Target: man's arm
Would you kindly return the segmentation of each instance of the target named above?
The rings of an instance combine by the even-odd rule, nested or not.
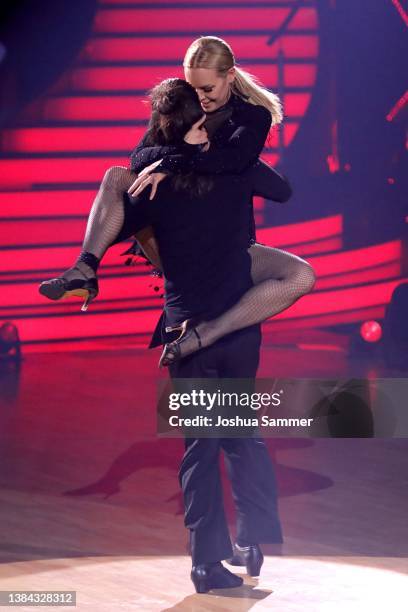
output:
[[[292,194],[292,190],[287,178],[281,175],[273,168],[261,160],[258,160],[248,171],[253,183],[253,195],[260,196],[270,200],[282,203],[288,201]]]

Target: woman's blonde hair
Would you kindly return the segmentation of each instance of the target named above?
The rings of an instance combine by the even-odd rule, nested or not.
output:
[[[188,48],[184,59],[183,66],[189,68],[204,68],[215,69],[219,76],[225,76],[228,70],[233,67],[235,68],[235,78],[232,84],[232,91],[249,102],[255,105],[261,105],[267,108],[270,112],[272,116],[272,125],[281,123],[283,118],[282,105],[278,96],[261,85],[256,77],[243,70],[236,65],[234,55],[230,46],[221,38],[214,36],[204,36],[195,40]]]

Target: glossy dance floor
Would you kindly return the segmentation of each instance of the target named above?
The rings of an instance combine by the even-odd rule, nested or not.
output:
[[[3,364],[1,371],[0,552],[0,590],[76,590],[78,610],[206,611],[211,610],[342,611],[347,610],[405,610],[408,566],[408,439],[269,439],[268,445],[275,464],[285,542],[280,546],[265,546],[266,558],[260,580],[248,578],[240,567],[245,581],[243,588],[197,595],[189,578],[190,563],[176,471],[183,450],[181,440],[155,438],[156,380],[167,373],[157,373],[158,352],[113,345],[94,351],[27,353],[18,371]],[[315,376],[356,375],[343,353],[328,358],[324,351],[265,346],[259,376]],[[233,507],[227,483],[225,501],[232,532],[234,523]],[[365,375],[361,362],[359,375]]]

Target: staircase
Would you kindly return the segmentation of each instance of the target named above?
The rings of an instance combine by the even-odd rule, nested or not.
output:
[[[263,158],[276,165],[280,152],[291,144],[310,103],[316,76],[319,46],[316,2],[304,2],[300,8],[294,0],[249,2],[234,0],[195,2],[151,2],[100,0],[91,35],[74,63],[44,95],[25,109],[13,128],[2,131],[0,145],[0,221],[1,283],[0,320],[11,320],[18,326],[26,350],[100,346],[119,337],[144,346],[161,310],[161,290],[142,263],[129,268],[119,255],[127,245],[116,245],[107,252],[100,269],[100,295],[85,314],[80,311],[80,300],[50,302],[38,294],[38,283],[57,274],[74,263],[80,249],[89,211],[99,183],[108,167],[114,165],[127,165],[129,153],[143,135],[150,112],[145,92],[159,81],[170,76],[182,76],[182,59],[187,46],[198,36],[209,33],[223,37],[230,43],[241,66],[283,97],[286,117],[284,126],[267,145]],[[265,202],[257,198],[256,211],[260,241],[306,256],[319,274],[318,290],[266,324],[275,329],[330,325],[381,316],[400,275],[401,243],[395,241],[351,253],[342,251],[342,215],[338,215],[282,227],[263,227]]]

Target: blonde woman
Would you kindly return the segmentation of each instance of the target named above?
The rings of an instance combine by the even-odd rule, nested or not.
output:
[[[196,89],[203,110],[206,115],[205,124],[200,120],[187,133],[182,141],[171,145],[147,145],[146,135],[131,154],[131,168],[117,167],[110,168],[105,175],[91,210],[81,252],[74,266],[55,279],[43,282],[40,286],[40,293],[51,299],[60,299],[69,295],[85,295],[84,310],[98,293],[97,268],[108,247],[133,234],[127,217],[126,192],[136,197],[150,184],[153,198],[159,183],[168,175],[205,174],[239,174],[257,162],[271,127],[282,122],[281,104],[277,96],[257,83],[253,77],[236,66],[232,49],[224,40],[213,36],[204,36],[194,41],[187,50],[183,63],[186,80]],[[252,212],[248,235],[248,247],[252,263],[251,274],[254,285],[235,306],[216,319],[202,322],[192,329],[187,320],[176,328],[182,332],[180,339],[167,343],[160,364],[167,365],[201,348],[212,344],[221,337],[233,331],[262,321],[284,310],[313,288],[315,277],[312,267],[303,259],[282,250],[258,244],[255,239],[255,226]],[[152,235],[145,239],[146,232],[138,237],[145,251],[156,265],[161,265]],[[286,201],[291,194],[287,182],[277,174],[275,201]],[[156,333],[151,347],[167,340],[166,335]]]

